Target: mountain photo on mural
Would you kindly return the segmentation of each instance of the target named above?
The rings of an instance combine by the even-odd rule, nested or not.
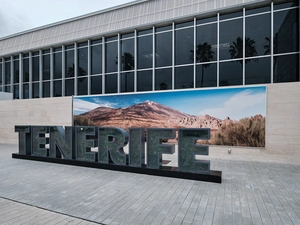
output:
[[[137,93],[129,94],[86,96],[73,96],[73,112],[74,126],[120,127],[128,131],[129,128],[139,127],[144,128],[211,128],[211,139],[202,143],[214,145],[265,147],[265,126],[266,104],[266,86],[260,86],[258,87],[232,88],[224,88],[201,90],[190,90],[166,92]]]

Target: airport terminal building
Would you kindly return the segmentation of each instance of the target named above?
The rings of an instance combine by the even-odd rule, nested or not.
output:
[[[300,155],[299,146],[300,121],[299,117],[300,107],[299,58],[299,0],[138,0],[130,3],[16,34],[0,39],[0,91],[12,94],[12,100],[0,101],[0,113],[4,131],[0,136],[0,142],[14,143],[17,137],[13,130],[13,124],[23,124],[72,125],[72,96],[89,95],[105,95],[140,92],[159,92],[186,89],[203,89],[252,86],[267,86],[266,129],[266,151],[280,153]]]

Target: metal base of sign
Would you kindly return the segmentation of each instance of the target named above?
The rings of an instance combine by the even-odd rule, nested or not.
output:
[[[159,170],[155,169],[151,169],[146,167],[140,167],[124,166],[113,164],[105,164],[94,162],[85,161],[71,160],[56,158],[43,157],[28,155],[21,155],[16,153],[12,154],[12,158],[24,159],[38,161],[48,162],[62,164],[85,167],[102,169],[118,171],[150,175],[168,177],[186,179],[217,183],[222,183],[222,171],[217,171],[211,170],[209,174],[190,173],[186,172],[181,172],[177,171],[177,167],[162,166]]]

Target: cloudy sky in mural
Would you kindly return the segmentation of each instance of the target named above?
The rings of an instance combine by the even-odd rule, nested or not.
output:
[[[74,97],[74,115],[81,114],[101,106],[101,107],[122,108],[147,101],[147,100],[168,106],[188,114],[198,116],[207,114],[224,120],[227,116],[233,119],[237,120],[245,117],[249,117],[258,114],[265,116],[266,96],[265,87],[250,87],[248,88],[222,88],[210,90],[177,91],[169,92],[162,92],[138,94],[105,96]]]
[[[265,117],[266,105],[266,87],[248,87],[246,88],[222,88],[206,90],[200,90],[164,92],[129,94],[124,94],[105,96],[96,96],[74,97],[73,106],[73,111],[74,115],[81,114],[101,106],[101,107],[122,108],[130,106],[135,104],[144,102],[148,100],[171,107],[187,114],[199,116],[207,114],[222,119],[229,117],[235,120],[256,115],[257,114],[261,114]]]

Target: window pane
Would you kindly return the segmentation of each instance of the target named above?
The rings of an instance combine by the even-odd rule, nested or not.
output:
[[[29,59],[27,58],[25,59],[23,59],[23,82],[29,82]]]
[[[192,52],[194,48],[194,29],[192,28],[186,28],[188,29],[184,29],[175,31],[175,64],[177,65],[193,63]]]
[[[175,68],[175,89],[193,88],[194,86],[194,70],[193,66],[187,66],[183,67],[179,67]]]
[[[197,63],[202,62],[206,62],[215,61],[217,58],[217,24],[208,24],[210,25],[199,26],[197,27],[196,52],[196,61]],[[194,57],[193,53],[191,57]]]
[[[107,73],[112,72],[116,72],[118,67],[117,63],[118,51],[118,43],[116,42],[112,42],[110,43],[106,43],[105,50],[105,68]]]
[[[74,71],[75,73],[74,68],[75,70],[74,65],[74,50],[70,50],[65,52],[65,77],[67,78],[74,77]]]
[[[91,46],[91,74],[101,74],[102,72],[102,45]]]
[[[32,98],[39,98],[39,83],[33,83],[32,86]]]
[[[243,16],[243,12],[242,11],[238,11],[240,12],[236,12],[227,14],[221,14],[220,16],[220,20],[233,19],[231,18],[241,17]]]
[[[242,85],[243,83],[243,76],[242,65],[243,61],[241,60],[236,61],[226,62],[220,63],[220,70],[219,79],[220,81],[219,86],[225,86],[238,85]]]
[[[105,93],[116,93],[118,92],[117,87],[118,86],[117,81],[117,74],[109,74],[111,75],[106,75],[105,78]]]
[[[171,66],[172,64],[172,32],[166,32],[164,33],[156,34],[155,43],[155,65],[156,67]]]
[[[15,84],[18,83],[19,83],[19,60],[14,60],[14,71],[13,75],[14,73],[14,78],[13,79]]]
[[[203,24],[211,22],[217,21],[217,17],[215,15],[214,17],[206,18],[202,18],[197,20],[197,26],[199,24]]]
[[[196,87],[216,87],[217,85],[217,64],[213,63],[209,63],[211,64],[205,64],[197,65],[196,70]]]
[[[268,58],[262,58],[254,59],[250,60],[252,61],[246,62],[245,69],[245,84],[257,84],[270,83],[271,75],[271,61],[270,57],[266,57]]]
[[[274,6],[274,10],[276,10],[292,7],[299,6],[299,0],[292,0],[294,1],[290,0],[286,0],[284,1],[288,3],[278,4],[275,3]]]
[[[88,93],[88,78],[86,77],[80,77],[82,78],[78,78],[77,87],[77,95],[87,95]]]
[[[179,23],[175,24],[175,28],[180,28],[192,26],[194,25],[194,21],[187,21],[189,22]]]
[[[50,78],[50,55],[44,55],[43,58],[43,80],[49,80]],[[44,96],[47,97],[49,96]]]
[[[2,63],[0,63],[0,85],[2,85]],[[2,91],[1,89],[0,91]]]
[[[299,81],[299,54],[294,54],[296,55],[290,55],[274,57],[274,83],[283,82],[290,82]]]
[[[53,91],[53,95],[54,97],[58,97],[62,96],[62,81],[60,80],[56,81],[54,81],[53,84],[54,89]]]
[[[274,54],[292,52],[299,51],[299,9],[291,9],[293,10],[288,10],[277,12],[274,13],[274,41],[273,39],[274,47]]]
[[[87,75],[88,71],[88,48],[81,48],[79,49],[78,50],[78,76],[83,76]]]
[[[153,37],[152,35],[148,35],[150,36],[138,37],[137,42],[137,55],[138,59],[137,64],[138,69],[151,68],[153,64]]]
[[[29,99],[29,84],[24,84],[23,87],[23,99]]]
[[[14,86],[13,99],[19,99],[20,98],[19,93],[19,84],[15,84]]]
[[[267,7],[263,7],[251,9],[247,10],[249,9],[246,9],[246,15],[250,15],[260,13],[266,12],[270,12],[271,8],[270,6],[265,6]]]
[[[102,94],[102,77],[101,75],[99,76],[92,76],[91,79],[91,94]]]
[[[11,90],[10,85],[6,85],[8,86],[4,86],[4,91],[10,93]]]
[[[151,91],[152,89],[152,70],[148,70],[146,71],[139,71],[137,74],[137,91]]]
[[[32,60],[32,80],[35,81],[39,81],[39,57],[33,57]]]
[[[65,82],[65,96],[70,96],[74,95],[74,79],[66,79]]]
[[[50,82],[49,81],[47,82],[43,82],[43,97],[45,98],[46,97],[50,97]]]
[[[134,39],[129,39],[121,41],[121,71],[133,70],[134,68]]]
[[[5,62],[5,84],[11,84],[11,65],[10,60],[9,62]]]
[[[241,19],[236,19],[238,20],[233,20],[220,23],[220,45],[219,49],[220,55],[220,59],[227,59],[242,58],[243,56],[243,20]]]
[[[155,70],[155,90],[168,90],[172,89],[172,68],[168,68],[166,69],[159,69]]]
[[[61,79],[62,77],[62,54],[60,51],[59,53],[55,53],[53,56],[54,60],[54,71],[53,78],[56,79]]]
[[[121,73],[120,80],[121,93],[122,92],[134,92],[134,73],[132,72],[128,72],[130,73]]]
[[[143,35],[150,34],[154,31],[151,29],[147,29],[149,30],[138,31],[138,35]]]
[[[265,15],[261,15],[249,17],[246,18],[246,31],[245,50],[246,48],[245,55],[247,57],[252,57],[257,55],[261,55],[270,54],[270,45],[271,25],[270,27],[271,21],[270,22],[271,16],[272,15],[268,14],[263,14]]]

